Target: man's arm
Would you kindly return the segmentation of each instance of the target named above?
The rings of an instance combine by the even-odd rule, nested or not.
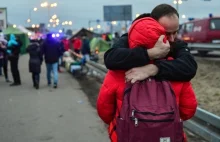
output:
[[[156,77],[160,79],[164,79],[172,81],[190,81],[196,74],[197,68],[197,64],[194,58],[190,52],[190,49],[188,48],[186,43],[181,41],[178,41],[174,47],[172,53],[171,51],[171,56],[174,57],[174,60],[166,61],[168,60],[159,60],[155,62],[155,65],[158,67],[159,71]]]
[[[126,70],[130,69],[134,67],[138,67],[143,66],[149,63],[150,60],[146,51],[144,48],[138,47],[133,49],[129,49],[128,40],[128,39],[127,35],[124,35],[118,39],[116,43],[113,44],[112,48],[107,51],[104,56],[104,61],[107,68],[113,70]]]

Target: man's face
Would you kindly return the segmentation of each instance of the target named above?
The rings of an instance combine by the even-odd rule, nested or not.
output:
[[[176,38],[179,27],[179,20],[177,15],[175,14],[174,14],[170,16],[165,16],[161,17],[158,21],[165,29],[166,31],[166,35],[168,39],[168,41],[172,43],[173,41],[174,43],[175,38]]]

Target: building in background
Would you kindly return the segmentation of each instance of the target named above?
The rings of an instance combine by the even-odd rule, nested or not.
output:
[[[0,29],[2,30],[7,28],[7,8],[0,8]]]

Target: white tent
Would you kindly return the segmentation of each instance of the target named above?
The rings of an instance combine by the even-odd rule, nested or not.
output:
[[[29,35],[27,36],[31,36],[35,35],[35,33],[29,30],[22,26],[18,26],[17,28],[23,32],[27,34]]]

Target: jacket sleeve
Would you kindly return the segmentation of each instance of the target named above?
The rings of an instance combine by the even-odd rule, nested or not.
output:
[[[190,81],[196,74],[197,68],[197,64],[189,49],[185,43],[181,42],[179,43],[177,43],[177,44],[173,49],[171,56],[174,57],[174,60],[169,60],[171,61],[165,60],[159,60],[155,61],[155,65],[159,68],[159,72],[156,76],[156,78],[161,79],[163,79],[173,81]]]
[[[113,84],[109,84],[109,74],[107,73],[106,77],[103,84],[102,85],[100,89],[99,95],[98,96],[97,105],[97,109],[99,117],[107,124],[111,124],[110,123],[113,119],[115,114],[116,108],[116,89],[114,89],[115,85]]]
[[[122,36],[113,44],[112,48],[107,51],[104,56],[104,61],[107,68],[113,70],[127,70],[132,68],[137,67],[143,66],[149,63],[150,60],[146,50],[144,48],[138,47],[133,49],[129,49],[127,36]]]
[[[197,101],[196,96],[190,82],[185,82],[187,83],[184,83],[180,96],[179,101],[180,116],[183,120],[187,120],[193,117],[196,111],[197,105]]]

